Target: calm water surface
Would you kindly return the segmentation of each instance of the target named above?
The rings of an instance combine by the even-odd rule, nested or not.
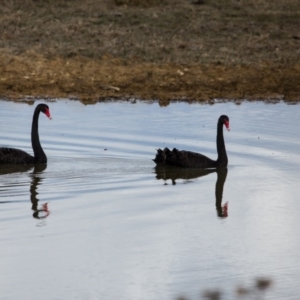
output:
[[[0,299],[174,299],[181,295],[198,300],[203,290],[216,288],[223,291],[224,299],[234,299],[236,285],[250,287],[258,276],[272,278],[274,285],[264,294],[264,299],[299,299],[300,263],[300,207],[299,194],[300,136],[300,105],[254,103],[205,105],[177,103],[162,108],[157,104],[118,102],[83,106],[80,102],[60,100],[48,103],[53,117],[52,122],[41,114],[39,126],[41,143],[48,157],[48,166],[32,168],[9,168],[0,166],[0,269]],[[200,152],[216,159],[216,122],[221,113],[230,116],[231,132],[224,132],[229,161],[228,173],[209,173],[172,169],[156,169],[153,160],[156,148],[168,146]],[[34,106],[26,104],[0,101],[0,146],[20,148],[32,154],[30,135],[31,122]]]

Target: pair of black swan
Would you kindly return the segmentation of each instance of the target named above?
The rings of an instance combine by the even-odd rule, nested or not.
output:
[[[170,149],[166,148],[164,150],[158,149],[155,159],[153,161],[157,164],[164,164],[187,168],[201,168],[203,169],[208,168],[227,167],[228,163],[228,159],[225,146],[223,134],[223,124],[229,131],[229,118],[225,115],[221,115],[218,120],[217,127],[217,138],[216,140],[218,156],[217,160],[213,160],[201,154],[189,151],[180,151],[175,148],[171,151]]]
[[[228,161],[223,134],[223,124],[229,131],[229,118],[225,115],[219,117],[217,128],[217,148],[218,156],[217,160],[213,160],[201,154],[189,151],[180,151],[175,148],[172,151],[166,148],[164,150],[158,149],[155,159],[153,161],[157,164],[164,164],[187,168],[208,168],[227,167]],[[0,148],[0,164],[43,164],[47,163],[47,158],[40,144],[38,130],[38,120],[40,112],[43,112],[47,117],[51,119],[49,107],[45,104],[39,104],[35,109],[33,116],[32,124],[31,139],[34,156],[31,155],[19,149],[9,148]]]
[[[45,104],[40,104],[36,106],[33,116],[31,135],[31,140],[34,156],[31,155],[22,150],[13,148],[0,148],[0,164],[43,164],[47,163],[47,158],[42,148],[39,140],[38,125],[38,120],[40,112],[43,112],[50,120],[51,118],[49,107]]]

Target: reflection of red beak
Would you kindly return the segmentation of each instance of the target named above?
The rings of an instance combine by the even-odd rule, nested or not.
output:
[[[47,117],[51,120],[52,118],[50,114],[50,110],[48,109],[46,109],[45,113]]]
[[[228,202],[226,202],[222,208],[223,212],[223,217],[228,217]]]
[[[45,213],[44,217],[42,218],[46,218],[50,215],[50,211],[48,209],[48,203],[44,203],[46,204],[43,204],[42,209]]]
[[[224,123],[227,130],[230,131],[229,122],[230,121],[225,121],[225,123]]]
[[[49,212],[48,207],[48,203],[44,203],[46,204],[43,204],[43,211],[45,212]]]

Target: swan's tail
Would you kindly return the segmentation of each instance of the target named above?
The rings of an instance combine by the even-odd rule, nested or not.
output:
[[[171,151],[167,148],[163,149],[164,150],[160,149],[157,149],[157,152],[155,158],[152,160],[157,164],[164,164],[166,160],[166,158]]]

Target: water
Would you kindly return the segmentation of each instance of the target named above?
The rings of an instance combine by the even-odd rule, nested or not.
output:
[[[48,157],[47,167],[0,168],[0,229],[0,277],[1,299],[174,299],[181,295],[198,300],[205,289],[217,289],[223,292],[223,299],[235,299],[235,287],[240,286],[250,287],[257,277],[272,278],[274,285],[263,295],[265,299],[298,299],[300,274],[300,245],[299,224],[300,203],[298,193],[300,158],[300,139],[299,105],[270,104],[255,102],[238,105],[227,103],[208,105],[177,103],[162,108],[156,103],[108,102],[85,106],[79,102],[60,100],[56,102],[48,102],[53,120],[40,115],[39,126],[41,143]],[[212,158],[216,158],[215,136],[217,119],[223,113],[230,117],[231,132],[224,132],[229,161],[228,173],[209,173],[172,169],[156,169],[152,159],[157,148],[166,146],[200,152]],[[34,105],[1,101],[0,106],[0,146],[19,148],[31,153],[30,130]]]

